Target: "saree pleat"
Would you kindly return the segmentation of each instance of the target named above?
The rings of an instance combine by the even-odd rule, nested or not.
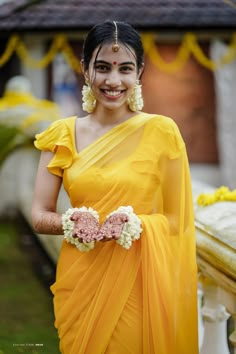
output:
[[[78,317],[78,314],[84,310],[90,302],[94,295],[95,289],[99,286],[100,280],[109,264],[112,253],[107,253],[104,248],[97,258],[91,258],[91,254],[82,256],[87,256],[80,260],[77,259],[64,275],[58,268],[57,273],[60,280],[50,288],[52,291],[57,293],[57,295],[54,299],[54,303],[55,309],[60,308],[59,314],[56,320],[56,324],[61,322],[60,331],[62,337],[70,325],[74,322],[74,318]],[[71,259],[64,258],[59,260],[60,266],[66,269]],[[88,276],[95,273],[96,273],[97,277],[91,277],[91,279],[88,283]],[[64,243],[63,248],[70,248],[71,246]],[[76,303],[76,309],[72,308],[74,303]],[[70,317],[66,317],[67,313],[71,313]],[[65,252],[60,254],[66,254],[68,250]],[[104,262],[100,262],[102,258]],[[81,281],[78,283],[78,279]]]
[[[73,353],[104,353],[109,342],[110,337],[125,305],[135,281],[140,264],[140,244],[134,246],[129,254],[116,244],[107,244],[103,248],[93,265],[88,268],[80,278],[81,266],[83,270],[83,263],[76,261],[70,269],[74,277],[78,277],[79,282],[71,292],[70,296],[65,299],[65,289],[68,283],[73,285],[74,279],[65,275],[64,279],[54,284],[51,288],[55,295],[54,300],[55,311],[59,313],[56,320],[56,327],[60,328],[59,333],[61,340],[63,344],[63,338],[68,336],[71,326],[75,326],[77,320],[80,325],[77,329],[73,346],[71,348],[71,341],[68,342],[69,348],[62,344],[62,351]],[[93,250],[89,253],[84,256],[92,256]],[[60,305],[62,296],[64,304]],[[83,319],[79,316],[83,312]],[[92,336],[94,341],[89,341]],[[91,278],[91,283],[87,280]],[[69,247],[65,244],[64,247]]]
[[[112,354],[116,353],[123,354],[132,354],[134,353],[139,354],[143,353],[142,338],[142,313],[139,308],[142,308],[142,283],[141,268],[139,271],[134,285],[117,324],[113,332],[107,348],[105,354]]]
[[[174,256],[171,253],[169,241],[166,236],[166,222],[160,215],[152,216],[141,216],[142,220],[142,224],[146,234],[148,234],[148,243],[146,238],[143,238],[142,247],[142,257],[143,287],[143,291],[145,295],[143,298],[143,303],[144,321],[143,325],[144,333],[144,353],[170,353],[171,348],[173,348],[173,339],[172,337],[174,333],[173,322],[174,307],[171,283],[169,283],[171,272],[174,272],[169,258]],[[166,262],[165,257],[168,257],[168,263]],[[158,238],[154,236],[158,233]],[[161,249],[161,253],[157,251]],[[169,333],[168,337],[165,333]]]
[[[54,156],[48,167],[50,172],[62,176],[64,186],[69,196],[72,207],[90,206],[99,212],[101,223],[108,214],[121,206],[131,205],[141,220],[143,231],[139,240],[134,242],[129,250],[124,249],[114,241],[96,243],[94,250],[84,254],[64,240],[58,261],[56,280],[51,289],[54,296],[55,323],[60,339],[60,349],[63,354],[198,354],[197,317],[197,271],[191,184],[186,150],[178,129],[172,120],[166,117],[144,114],[140,114],[117,126],[80,152],[76,152],[75,133],[75,117],[56,122],[45,131],[37,136],[36,146],[40,149],[54,151]]]
[[[87,341],[84,335],[84,327],[81,328],[81,337],[83,340],[77,347],[77,351],[74,351],[75,353],[84,352],[92,354],[96,352],[101,353],[105,352],[107,346],[116,324],[120,316],[129,296],[137,275],[138,268],[140,259],[135,252],[136,250],[132,250],[134,254],[129,258],[124,250],[121,255],[120,250],[116,248],[118,255],[114,254],[113,262],[104,277],[104,280],[98,289],[96,296],[94,299],[94,307],[92,302],[90,308],[93,315],[90,318],[90,325],[87,334]],[[91,337],[93,337],[93,341],[89,341]],[[90,310],[88,311],[87,318],[88,318]],[[117,263],[117,258],[121,261]],[[132,263],[129,261],[133,259]],[[139,254],[141,253],[137,250]],[[85,318],[85,323],[87,322]]]

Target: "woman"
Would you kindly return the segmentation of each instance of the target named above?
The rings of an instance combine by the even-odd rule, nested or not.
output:
[[[59,334],[61,352],[67,354],[99,354],[103,353],[120,354],[198,354],[197,327],[197,285],[193,209],[188,162],[184,143],[173,119],[158,115],[152,115],[141,112],[143,105],[139,80],[143,71],[143,51],[140,35],[127,23],[107,21],[92,28],[85,41],[82,64],[86,85],[83,90],[84,109],[90,113],[81,119],[74,117],[60,120],[54,123],[44,132],[36,136],[35,146],[42,151],[36,182],[32,213],[33,226],[37,232],[55,235],[60,234],[71,235],[64,240],[58,261],[56,281],[51,288],[54,295],[55,325]],[[70,214],[59,215],[56,210],[57,199],[62,182],[70,198],[72,207]],[[126,227],[131,219],[131,214],[140,225],[136,239]],[[122,244],[121,239],[125,234],[133,237],[129,245]],[[66,222],[72,222],[72,228],[67,228]]]

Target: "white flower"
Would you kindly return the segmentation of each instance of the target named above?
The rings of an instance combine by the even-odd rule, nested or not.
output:
[[[126,214],[128,218],[128,222],[125,222],[120,236],[118,240],[116,240],[117,243],[126,249],[128,249],[132,246],[132,242],[139,239],[142,231],[141,222],[140,218],[135,214],[131,206],[122,206],[108,215],[107,218],[110,216],[119,213]],[[94,248],[95,241],[89,242],[80,242],[77,237],[73,237],[74,223],[71,219],[72,214],[77,211],[82,212],[90,212],[99,222],[99,214],[95,210],[90,207],[88,208],[84,206],[80,208],[69,208],[62,216],[62,225],[64,233],[64,237],[66,241],[76,246],[79,250],[83,252],[87,252]]]
[[[82,106],[83,110],[89,112],[87,113],[92,113],[96,105],[96,99],[94,95],[90,86],[88,85],[84,85],[82,91],[82,99],[83,103]]]
[[[84,243],[80,242],[78,238],[73,236],[74,225],[74,221],[71,220],[71,215],[72,217],[73,213],[77,211],[82,212],[89,212],[98,220],[99,220],[99,216],[97,212],[93,209],[90,207],[88,208],[84,206],[80,208],[69,208],[62,216],[62,225],[64,233],[64,238],[67,242],[72,244],[76,246],[79,250],[83,252],[87,252],[94,248],[94,246],[95,242],[93,241],[88,243]]]
[[[128,217],[128,222],[124,223],[123,229],[121,234],[119,238],[116,242],[120,245],[126,249],[128,249],[132,246],[132,242],[139,239],[142,231],[141,222],[140,218],[135,214],[132,207],[130,206],[121,206],[116,210],[108,215],[107,218],[112,215],[116,214],[117,213],[123,213],[127,215]]]
[[[139,111],[142,110],[143,106],[142,89],[142,85],[138,84],[136,84],[133,89],[133,91],[131,95],[128,99],[128,104],[130,109],[135,112],[135,111]]]

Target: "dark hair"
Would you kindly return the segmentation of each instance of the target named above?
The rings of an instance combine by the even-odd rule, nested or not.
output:
[[[105,22],[95,25],[88,33],[83,46],[83,53],[82,57],[84,62],[84,66],[85,70],[88,70],[89,64],[93,54],[94,50],[99,47],[101,48],[103,44],[111,43],[114,42],[115,29],[116,29],[114,22],[110,21],[105,21]],[[143,48],[141,38],[139,34],[130,24],[123,22],[116,21],[118,35],[117,37],[117,41],[134,50],[136,56],[137,66],[139,70],[142,67],[143,59]]]

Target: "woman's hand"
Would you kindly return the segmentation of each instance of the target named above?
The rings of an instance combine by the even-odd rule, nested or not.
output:
[[[87,243],[93,241],[100,240],[98,239],[99,227],[99,223],[95,217],[89,212],[83,212],[77,211],[72,214],[72,215],[70,219],[74,222],[73,237],[78,239],[81,243]]]
[[[110,216],[104,221],[99,230],[97,238],[98,238],[103,241],[115,240],[119,239],[120,236],[122,232],[124,224],[129,221],[128,220],[128,216],[126,214],[122,213],[117,213],[115,214]]]
[[[72,214],[70,219],[74,222],[73,237],[78,238],[79,242],[83,243],[87,243],[93,241],[103,241],[103,242],[111,240],[115,240],[119,239],[123,229],[124,224],[128,221],[128,216],[122,213],[118,213],[110,216],[105,220],[101,226],[99,226],[99,223],[95,217],[88,212],[83,212],[77,211]]]
[[[141,220],[134,212],[132,206],[122,206],[108,215],[102,225],[99,224],[99,215],[96,210],[90,207],[88,208],[84,206],[80,208],[69,208],[61,217],[65,240],[78,248],[81,252],[87,252],[94,248],[95,242],[102,241],[104,242],[114,240],[121,246],[128,250],[131,247],[133,242],[139,239],[142,231],[142,224]]]

